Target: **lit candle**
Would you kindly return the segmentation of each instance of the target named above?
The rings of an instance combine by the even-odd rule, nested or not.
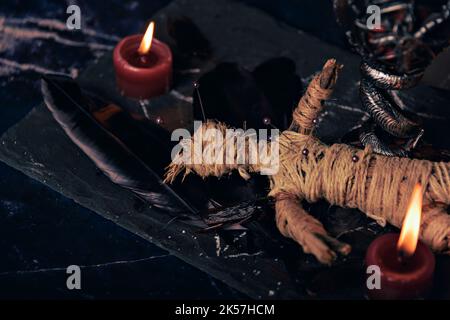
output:
[[[405,217],[400,235],[391,233],[382,236],[374,240],[369,247],[366,256],[365,262],[367,267],[372,266],[378,266],[381,273],[380,286],[379,288],[368,289],[368,294],[371,299],[415,299],[425,297],[428,293],[432,286],[433,274],[435,266],[435,258],[431,251],[425,244],[418,240],[420,227],[422,204],[422,187],[418,184],[415,188]]]
[[[152,21],[148,27],[145,35],[135,35],[129,36],[120,41],[116,47],[113,54],[113,58],[116,76],[116,82],[119,89],[124,95],[134,98],[145,99],[161,95],[169,91],[172,78],[172,54],[170,49],[167,45],[153,37],[155,25]]]

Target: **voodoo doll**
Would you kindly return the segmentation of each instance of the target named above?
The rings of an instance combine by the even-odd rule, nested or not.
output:
[[[279,158],[279,168],[277,172],[269,176],[270,182],[269,196],[275,199],[276,223],[281,234],[298,242],[306,253],[312,253],[321,263],[330,264],[337,257],[337,253],[346,255],[352,250],[350,246],[328,235],[322,224],[303,209],[300,201],[316,202],[320,199],[326,199],[330,204],[348,208],[358,208],[383,226],[387,223],[400,227],[406,213],[410,195],[418,182],[423,186],[424,198],[423,216],[421,224],[420,238],[435,251],[450,254],[450,216],[447,212],[447,207],[450,203],[450,163],[387,156],[376,154],[369,145],[364,149],[358,149],[345,144],[326,145],[313,135],[315,122],[324,105],[323,101],[330,97],[337,81],[338,74],[342,67],[333,60],[328,60],[318,75],[314,77],[293,113],[293,120],[291,126],[270,143],[279,142],[279,152],[269,155]],[[221,164],[189,164],[178,161],[184,156],[183,152],[196,152],[194,147],[195,134],[194,138],[184,139],[179,143],[192,148],[181,148],[167,169],[165,182],[171,183],[183,170],[185,175],[194,172],[204,178],[208,176],[221,177],[236,169],[244,179],[250,179],[250,173],[260,172],[265,165],[260,162],[250,163],[247,156],[242,164],[229,164],[225,161]],[[211,128],[217,129],[225,135],[226,125],[215,121],[206,121],[199,130],[205,132]],[[203,150],[218,143],[209,139],[202,138]],[[225,139],[221,142],[223,149],[229,141]],[[239,148],[234,140],[234,147]],[[249,146],[244,152],[249,153]]]

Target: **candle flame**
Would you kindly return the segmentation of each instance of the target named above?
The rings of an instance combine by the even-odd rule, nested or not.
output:
[[[414,189],[411,198],[408,208],[407,212],[404,219],[400,236],[398,242],[397,247],[398,251],[402,253],[407,256],[412,256],[415,252],[419,236],[420,226],[421,222],[422,204],[422,188],[421,184],[417,184]]]
[[[152,20],[149,25],[146,31],[142,40],[139,48],[138,51],[139,54],[144,55],[148,53],[150,51],[153,39],[153,37],[155,24]]]

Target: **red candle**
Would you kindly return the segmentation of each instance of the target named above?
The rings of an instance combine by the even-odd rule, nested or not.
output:
[[[371,299],[414,299],[426,297],[432,286],[433,274],[435,266],[435,260],[434,256],[428,247],[423,243],[418,240],[422,202],[422,190],[420,185],[417,185],[413,193],[412,199],[403,223],[401,234],[386,234],[374,240],[369,247],[366,256],[365,262],[367,267],[372,266],[378,266],[380,273],[380,284],[379,288],[368,288],[368,294]],[[368,274],[368,278],[377,275]]]
[[[153,38],[154,24],[152,21],[149,26],[144,36],[140,35],[133,35],[125,38],[119,42],[114,51],[113,56],[117,85],[120,91],[125,95],[132,98],[145,99],[161,95],[169,91],[172,78],[172,54],[170,48],[165,44]]]

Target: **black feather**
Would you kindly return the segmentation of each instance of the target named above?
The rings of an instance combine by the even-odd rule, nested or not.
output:
[[[237,223],[241,221],[246,221],[250,219],[263,212],[265,208],[269,202],[267,197],[253,200],[247,201],[242,202],[234,206],[223,208],[212,209],[207,212],[203,214],[205,223],[211,226],[221,224],[230,224]]]
[[[111,181],[133,192],[155,207],[173,213],[196,213],[195,209],[164,183],[160,177],[121,141],[98,123],[85,108],[88,102],[86,97],[82,94],[81,90],[74,80],[66,76],[58,75],[44,75],[42,82],[42,92],[45,103],[55,119],[63,129],[68,136],[96,165]]]

